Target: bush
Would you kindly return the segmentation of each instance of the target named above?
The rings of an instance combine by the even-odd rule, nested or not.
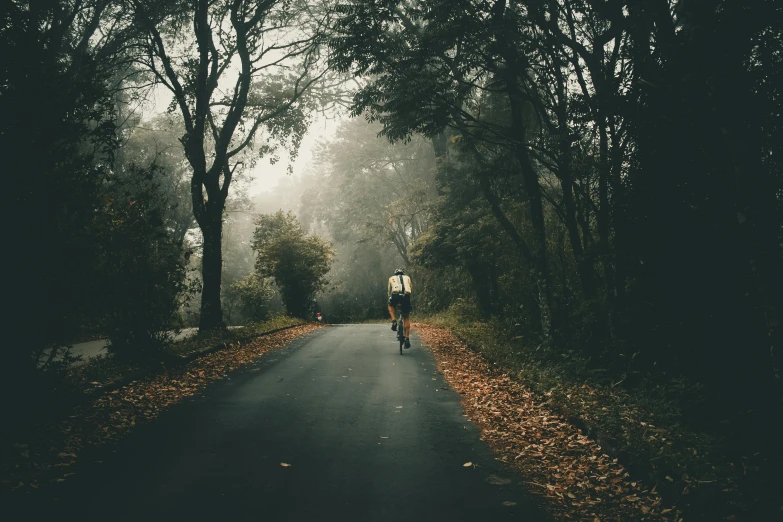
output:
[[[242,317],[252,322],[259,322],[264,321],[270,316],[270,309],[269,304],[270,300],[274,294],[274,290],[268,279],[262,278],[257,273],[253,273],[242,279],[233,283],[229,287],[229,293],[238,299]]]
[[[106,311],[104,318],[104,329],[110,340],[109,351],[115,356],[127,359],[145,358],[161,353],[171,339],[171,331],[177,325],[177,311],[195,292],[197,283],[186,278],[186,257],[182,243],[171,237],[164,224],[163,213],[165,202],[157,193],[154,185],[146,184],[131,186],[121,184],[114,186],[107,197],[106,204],[96,218],[95,229],[99,236],[100,260],[99,273],[103,289],[102,302]]]
[[[329,270],[335,254],[331,246],[319,236],[308,236],[295,216],[291,213],[279,211],[275,214],[258,216],[252,249],[256,252],[256,273],[259,278],[274,277],[275,282],[281,290],[282,298],[288,314],[296,317],[305,318],[310,317],[314,304],[314,298],[317,292],[326,286],[325,276]]]

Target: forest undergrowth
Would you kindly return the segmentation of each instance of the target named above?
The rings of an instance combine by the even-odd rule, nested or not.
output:
[[[440,361],[477,357],[468,371],[479,384],[488,375],[502,387],[518,389],[530,394],[530,403],[549,412],[566,426],[557,436],[570,440],[575,432],[586,436],[612,461],[629,473],[623,484],[645,485],[646,492],[661,496],[660,506],[653,501],[638,503],[640,517],[679,512],[684,520],[765,520],[779,511],[780,478],[775,475],[774,458],[759,448],[740,444],[726,433],[730,420],[707,424],[688,413],[706,405],[705,390],[698,385],[677,377],[633,387],[623,386],[623,376],[609,375],[603,368],[591,368],[587,361],[568,352],[556,360],[539,347],[532,346],[510,325],[494,319],[480,321],[464,307],[452,307],[449,311],[422,319],[414,327],[434,350]],[[481,426],[494,448],[507,456],[510,444],[512,454],[523,443],[532,444],[531,440],[503,435],[508,429],[493,421],[503,418],[497,413]],[[555,479],[546,490],[533,491],[582,511],[577,501],[562,496]],[[593,492],[615,506],[604,511],[625,520],[629,515],[622,496],[612,498]],[[523,472],[536,474],[549,465],[545,459],[525,459]],[[465,401],[470,401],[470,389],[476,386],[469,381],[463,385],[468,392]],[[559,456],[567,461],[574,454],[567,448]],[[664,505],[677,506],[675,511],[663,513]]]

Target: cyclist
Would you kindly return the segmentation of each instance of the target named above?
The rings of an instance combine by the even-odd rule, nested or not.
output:
[[[409,338],[410,328],[410,321],[409,316],[411,309],[411,298],[412,290],[410,277],[404,273],[403,268],[399,268],[395,271],[395,275],[389,278],[388,287],[388,294],[389,298],[388,305],[388,309],[392,319],[391,329],[395,332],[398,327],[398,323],[395,317],[395,305],[401,305],[403,318],[402,327],[404,328],[405,348],[410,348],[410,342]]]

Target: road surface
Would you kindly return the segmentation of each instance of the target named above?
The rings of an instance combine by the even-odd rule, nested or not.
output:
[[[394,334],[387,325],[339,325],[320,329],[214,384],[201,395],[174,406],[150,424],[140,426],[116,446],[98,451],[64,483],[52,486],[45,501],[35,503],[56,520],[169,521],[342,521],[346,522],[525,521],[544,520],[529,500],[519,478],[496,461],[462,411],[457,393],[449,389],[435,369],[433,357],[412,332],[412,348],[400,356]],[[28,510],[29,520],[47,515]]]

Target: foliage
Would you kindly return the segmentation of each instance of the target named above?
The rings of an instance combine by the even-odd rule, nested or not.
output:
[[[387,316],[386,295],[386,282],[397,266],[410,266],[410,249],[430,227],[430,205],[436,193],[435,174],[435,158],[430,143],[419,135],[406,144],[392,144],[377,137],[381,127],[356,119],[341,122],[332,141],[320,145],[313,159],[318,166],[308,172],[289,189],[302,193],[296,206],[301,220],[313,230],[329,238],[336,244],[337,256],[328,277],[331,285],[317,297],[322,310],[330,322],[363,321]],[[292,200],[292,197],[276,196],[276,201]]]
[[[325,73],[319,48],[323,27],[330,13],[306,1],[237,2],[200,0],[189,4],[177,4],[167,17],[159,15],[167,6],[154,1],[135,3],[135,13],[146,36],[138,42],[143,49],[139,62],[157,83],[166,87],[173,96],[169,111],[178,111],[184,124],[183,151],[191,170],[191,198],[193,215],[202,234],[202,281],[200,330],[225,327],[221,302],[223,217],[232,180],[261,156],[276,161],[276,150],[282,146],[294,156],[307,127],[311,102],[307,92]],[[234,87],[218,87],[227,81]]]
[[[540,351],[545,362],[574,357],[632,390],[652,380],[676,390],[679,376],[706,386],[708,401],[693,410],[704,424],[710,414],[725,416],[766,459],[774,460],[781,426],[783,319],[781,176],[778,160],[779,99],[775,79],[780,76],[781,10],[773,1],[653,2],[524,2],[355,0],[342,5],[331,44],[337,68],[366,78],[355,96],[352,111],[382,125],[381,135],[401,143],[420,133],[431,140],[437,156],[437,199],[430,209],[429,229],[412,249],[412,261],[431,270],[458,270],[474,284],[429,287],[451,304],[460,298],[480,305],[475,314],[492,324],[513,324],[510,335],[524,338],[523,355]],[[738,421],[750,409],[757,412],[752,424]]]
[[[236,294],[240,302],[242,315],[251,321],[264,321],[269,314],[269,308],[268,304],[269,300],[274,293],[271,283],[267,280],[259,277],[257,273],[252,273],[245,278],[231,284],[230,288],[232,292]]]
[[[530,493],[546,497],[549,514],[558,519],[605,520],[679,520],[681,513],[677,504],[662,494],[664,487],[659,483],[653,485],[636,480],[628,472],[627,459],[618,460],[612,442],[591,425],[574,426],[573,413],[560,411],[560,391],[569,393],[568,405],[583,405],[579,413],[600,411],[605,403],[614,414],[621,414],[626,426],[634,431],[633,437],[639,446],[648,445],[658,473],[676,473],[678,466],[663,468],[673,449],[664,440],[671,440],[672,432],[651,421],[646,412],[636,410],[632,402],[606,402],[607,397],[588,385],[567,387],[549,380],[549,391],[538,393],[530,383],[528,372],[509,368],[498,370],[493,364],[445,329],[417,323],[416,328],[432,350],[447,384],[460,393],[469,419],[480,428],[482,437],[499,456],[499,460],[523,473],[528,484],[536,486]],[[690,440],[679,456],[688,456],[694,441]]]
[[[145,170],[129,167],[130,178],[107,186],[106,204],[96,216],[94,233],[99,245],[97,270],[102,284],[102,304],[106,311],[103,321],[103,330],[110,339],[109,352],[122,358],[146,358],[162,352],[170,340],[170,331],[176,326],[177,312],[198,289],[196,284],[186,280],[186,259],[182,237],[171,233],[164,218],[169,202],[157,191],[158,186],[147,177],[163,177],[167,174],[157,169]]]
[[[525,330],[510,321],[477,321],[478,311],[472,302],[459,301],[447,311],[425,318],[427,326],[417,325],[426,338],[437,345],[447,331],[469,347],[470,357],[481,356],[482,366],[499,367],[510,376],[512,385],[520,385],[534,394],[538,404],[570,422],[569,431],[576,427],[601,445],[602,451],[620,462],[634,479],[642,480],[663,495],[664,500],[684,509],[699,519],[721,519],[745,509],[756,509],[760,498],[758,489],[776,469],[776,463],[752,452],[749,447],[735,447],[736,423],[745,422],[748,412],[731,419],[724,411],[722,422],[727,428],[719,431],[701,421],[699,412],[709,398],[704,387],[683,377],[670,380],[663,373],[646,375],[640,380],[633,381],[638,374],[628,374],[620,380],[605,368],[596,368],[575,349],[556,356],[531,347],[525,338]],[[539,472],[548,466],[539,462],[534,466]]]
[[[428,205],[435,192],[435,179],[434,156],[428,142],[420,137],[404,145],[393,145],[376,137],[381,128],[355,119],[344,122],[338,127],[335,138],[317,152],[315,159],[320,167],[308,177],[302,200],[302,217],[305,222],[324,222],[335,241],[348,242],[352,241],[369,242],[378,246],[393,245],[405,264],[409,264],[408,249],[428,228]]]
[[[10,262],[8,293],[15,299],[6,320],[16,326],[7,333],[10,350],[5,351],[0,382],[14,389],[21,414],[30,415],[51,398],[52,387],[57,388],[58,379],[39,374],[56,370],[55,365],[38,366],[38,355],[43,347],[60,346],[82,335],[100,331],[105,310],[103,278],[100,272],[102,246],[95,233],[96,215],[101,212],[120,143],[116,115],[123,88],[137,81],[132,68],[128,68],[127,45],[136,34],[122,2],[20,2],[4,2],[0,8],[0,43],[4,50],[0,59],[0,153],[4,157],[6,190],[9,195],[6,218],[15,220],[6,239]],[[101,38],[95,35],[100,26]]]
[[[244,326],[231,328],[224,330],[201,332],[196,335],[172,343],[170,347],[172,353],[180,355],[194,354],[221,346],[224,347],[243,343],[274,331],[305,324],[304,320],[279,314],[269,315],[265,321],[251,322]]]
[[[256,254],[256,273],[259,278],[273,277],[277,286],[281,289],[282,298],[288,313],[293,316],[305,318],[311,316],[315,294],[329,283],[325,278],[334,257],[334,252],[331,246],[318,236],[308,236],[295,216],[290,212],[286,214],[279,210],[276,214],[259,216],[256,222],[256,229],[254,233],[253,248]]]
[[[441,269],[452,265],[468,272],[475,285],[463,297],[479,300],[482,314],[518,318],[556,355],[577,345],[586,357],[620,375],[631,372],[684,371],[742,409],[763,401],[772,418],[779,415],[780,375],[781,276],[779,173],[772,150],[777,125],[767,117],[780,111],[771,80],[779,75],[780,11],[764,0],[751,8],[741,1],[682,3],[673,12],[662,2],[639,3],[545,2],[412,2],[355,0],[342,7],[332,44],[337,68],[370,77],[357,93],[351,110],[383,125],[380,135],[402,142],[421,132],[430,139],[439,159],[437,177],[439,193],[428,232],[416,248],[416,262]]]
[[[318,311],[323,313],[329,323],[349,323],[384,317],[387,313],[386,281],[393,267],[391,263],[395,252],[389,247],[367,248],[367,244],[336,243],[335,247],[336,257],[326,278],[330,284],[318,294]]]

